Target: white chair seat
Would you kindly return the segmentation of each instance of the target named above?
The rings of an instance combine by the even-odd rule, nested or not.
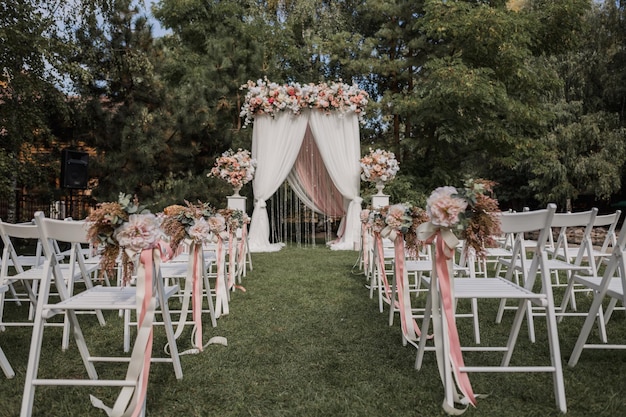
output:
[[[454,284],[455,298],[460,299],[489,298],[524,299],[528,299],[533,301],[536,305],[544,307],[547,305],[547,299],[544,294],[534,293],[502,277],[478,278],[463,278],[454,278]],[[424,277],[423,281],[430,286],[430,278]]]
[[[81,292],[66,300],[44,306],[44,308],[59,310],[71,309],[72,310],[91,310],[96,309],[105,310],[134,309],[136,306],[136,287],[129,286],[123,287],[107,287],[99,285]],[[164,287],[164,293],[166,298],[173,296],[180,288],[176,285]]]
[[[591,276],[575,275],[574,280],[575,282],[595,291],[600,291],[602,287],[602,277],[598,276]],[[606,289],[607,293],[606,294],[607,296],[620,299],[624,299],[624,290],[621,278],[616,277],[609,280],[608,285]]]

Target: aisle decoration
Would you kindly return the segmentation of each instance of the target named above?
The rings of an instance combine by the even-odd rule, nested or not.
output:
[[[202,341],[202,298],[204,291],[205,263],[203,245],[213,239],[209,219],[215,215],[215,210],[207,203],[199,202],[195,205],[185,200],[186,206],[174,205],[166,207],[163,211],[161,223],[161,228],[170,240],[170,245],[173,251],[178,252],[182,247],[183,241],[189,248],[189,259],[180,318],[175,334],[176,340],[180,335],[185,325],[190,297],[192,301],[192,319],[194,326],[192,333],[192,344],[195,349],[183,353],[191,353],[202,352],[207,345],[217,343],[219,339],[213,338],[205,345]],[[214,306],[208,290],[207,295],[208,305],[213,327],[216,327]]]
[[[253,180],[256,165],[256,160],[252,158],[250,152],[247,150],[238,149],[235,153],[231,148],[217,158],[214,166],[207,176],[219,178],[225,181],[234,188],[234,195],[238,196],[242,186]]]
[[[454,403],[465,405],[464,409],[459,410],[444,400],[443,409],[449,414],[462,414],[469,404],[476,406],[476,396],[473,392],[467,373],[459,371],[464,365],[454,312],[454,296],[452,263],[455,249],[459,243],[457,235],[466,241],[466,250],[474,251],[479,258],[484,256],[486,247],[495,245],[494,237],[500,234],[499,210],[497,200],[491,196],[495,183],[487,180],[468,180],[461,191],[449,186],[437,188],[427,200],[427,210],[430,221],[419,226],[416,237],[426,243],[435,242],[435,262],[431,287],[435,344],[440,375],[445,389],[445,361],[449,361],[454,379],[460,392],[454,392]],[[448,337],[449,355],[442,351],[443,337]],[[443,334],[441,319],[445,320],[447,333]],[[442,307],[438,306],[441,298]]]
[[[282,111],[288,111],[294,114],[300,114],[303,109],[315,109],[327,112],[336,111],[341,113],[351,111],[357,114],[362,122],[369,99],[368,93],[361,89],[355,84],[349,85],[340,81],[336,82],[315,84],[311,83],[302,85],[298,83],[291,83],[282,85],[272,82],[265,78],[264,80],[250,81],[241,86],[241,90],[247,90],[240,117],[244,118],[244,127],[251,123],[255,115],[265,114],[272,117]]]
[[[99,204],[89,215],[87,219],[90,225],[87,234],[88,238],[95,248],[99,249],[101,254],[100,265],[107,275],[113,275],[116,267],[118,257],[121,252],[123,269],[122,278],[123,283],[128,283],[133,271],[133,261],[125,251],[121,251],[122,246],[118,240],[117,235],[119,229],[124,225],[129,222],[130,216],[141,214],[149,214],[149,210],[139,204],[138,199],[130,194],[120,193],[117,202],[104,202]]]
[[[243,264],[245,261],[246,252],[247,226],[250,221],[249,216],[244,212],[240,210],[228,209],[222,209],[217,212],[224,217],[228,234],[228,253],[229,257],[228,278],[227,289],[232,290],[239,289],[245,292],[245,288],[241,286],[236,285],[236,279],[239,278],[243,270]],[[238,243],[237,230],[241,230],[241,238]]]
[[[381,196],[385,185],[394,179],[399,170],[399,166],[394,153],[379,149],[374,150],[370,148],[369,153],[361,158],[360,162],[361,172],[361,179],[364,181],[375,183],[378,191],[377,195]]]
[[[412,317],[409,292],[404,290],[408,285],[408,276],[404,267],[406,255],[416,256],[420,249],[422,244],[416,237],[416,232],[422,223],[429,221],[425,210],[407,203],[388,206],[375,210],[367,210],[362,212],[361,217],[367,228],[373,234],[374,258],[377,265],[378,277],[383,286],[387,302],[394,303],[400,313],[402,333],[405,339],[416,346],[417,341],[421,334],[419,327]],[[395,272],[398,300],[391,300],[392,291],[385,271],[383,245],[383,238],[388,238],[394,242],[394,252]]]
[[[136,291],[139,308],[137,315],[138,330],[126,377],[127,381],[137,381],[136,387],[123,387],[112,409],[106,406],[100,400],[91,395],[91,400],[93,405],[104,410],[109,415],[137,415],[141,412],[146,396],[152,352],[153,324],[156,307],[156,298],[152,287],[160,276],[160,262],[171,255],[170,250],[161,244],[162,233],[157,218],[139,204],[137,198],[120,192],[118,202],[102,203],[88,216],[89,228],[87,234],[90,241],[95,247],[102,247],[101,264],[108,273],[113,271],[118,254],[122,253],[123,273],[123,284],[128,285],[134,269],[134,261],[138,256]]]

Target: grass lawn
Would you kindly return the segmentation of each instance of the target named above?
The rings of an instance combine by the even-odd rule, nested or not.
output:
[[[219,319],[217,328],[212,329],[205,319],[204,337],[225,336],[229,346],[211,345],[202,354],[182,356],[184,378],[177,382],[170,364],[152,364],[148,393],[147,416],[217,416],[221,417],[248,416],[357,416],[361,417],[442,416],[443,390],[432,351],[426,354],[424,367],[419,372],[414,369],[415,348],[402,345],[398,318],[393,326],[388,326],[388,310],[380,314],[376,299],[370,299],[364,276],[353,267],[358,253],[350,251],[331,251],[323,246],[307,249],[288,246],[278,253],[253,253],[253,268],[244,279],[245,292],[237,291],[231,295],[230,314]],[[583,318],[567,318],[559,326],[569,417],[624,415],[626,404],[626,351],[585,351],[578,365],[572,370],[565,365],[582,325]],[[479,400],[477,408],[468,410],[465,416],[558,416],[550,375],[545,374],[470,374],[474,392],[490,395]],[[34,416],[104,416],[103,412],[92,407],[88,395],[93,394],[109,405],[113,405],[118,389],[85,387],[37,387]],[[0,336],[0,343],[17,374],[11,381],[0,374],[0,417],[18,416],[19,412],[30,339],[30,328],[8,328]],[[53,371],[86,376],[74,344],[67,352],[61,352],[61,329],[51,328],[46,330],[42,377]],[[95,355],[120,350],[122,345],[121,319],[114,313],[108,315],[107,326],[99,327],[93,317],[81,316],[84,331]],[[548,360],[542,318],[536,320],[537,343],[531,344],[523,328],[514,358],[529,356],[540,365]],[[482,333],[484,344],[506,337],[512,313],[507,313],[507,321],[499,325],[492,324],[497,305],[481,301]],[[624,340],[626,332],[623,312],[616,312],[608,327],[610,340]],[[459,320],[461,338],[470,338],[472,329],[467,321]],[[27,310],[8,304],[6,315],[25,316]],[[155,331],[155,356],[164,343],[162,328]],[[179,350],[189,349],[189,333],[185,331],[179,340]],[[123,366],[111,371],[99,365],[102,374],[126,371]],[[467,354],[466,362],[490,359]],[[590,301],[578,299],[580,309],[587,309]]]

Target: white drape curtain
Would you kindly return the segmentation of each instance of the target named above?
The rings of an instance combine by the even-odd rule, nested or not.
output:
[[[330,247],[336,250],[353,250],[360,239],[360,213],[362,200],[360,196],[360,147],[358,118],[355,113],[335,114],[329,115],[319,111],[311,111],[309,115],[309,124],[323,160],[330,176],[338,190],[343,195],[346,214],[344,221],[345,231],[338,241],[334,242]]]
[[[293,166],[302,143],[308,122],[306,117],[298,116],[286,111],[278,114],[273,118],[268,116],[256,116],[254,123],[251,156],[258,161],[253,182],[254,206],[248,238],[250,252],[268,252],[281,250],[281,244],[270,244],[269,239],[270,230],[269,225],[269,220],[266,208],[266,202],[276,191],[284,181]]]
[[[308,125],[312,132],[327,170],[337,189],[343,197],[346,215],[343,221],[345,228],[343,235],[330,245],[331,249],[340,250],[352,250],[360,240],[360,213],[362,200],[359,195],[360,189],[360,148],[358,118],[354,113],[341,114],[334,112],[329,114],[316,110],[305,110],[298,116],[284,111],[272,118],[268,116],[256,116],[254,122],[252,148],[252,156],[257,162],[255,177],[253,181],[254,205],[249,234],[249,246],[251,252],[267,252],[280,250],[282,244],[269,244],[269,220],[266,208],[266,202],[284,181],[294,165]]]

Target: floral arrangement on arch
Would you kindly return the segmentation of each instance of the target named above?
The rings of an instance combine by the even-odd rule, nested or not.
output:
[[[478,257],[485,257],[485,248],[496,246],[495,236],[501,235],[498,201],[493,197],[493,189],[495,182],[482,179],[470,180],[466,181],[463,189],[459,189],[449,186],[440,187],[434,190],[428,199],[426,208],[430,221],[434,226],[450,230],[466,242],[466,248],[474,250]]]
[[[394,179],[399,169],[399,164],[396,159],[394,153],[379,149],[374,150],[370,148],[370,152],[361,158],[360,162],[361,172],[361,179],[368,182],[379,183],[379,182],[386,183]]]
[[[89,215],[87,219],[89,226],[87,236],[90,242],[97,248],[101,248],[101,255],[100,266],[108,274],[112,274],[115,269],[118,257],[121,252],[123,271],[123,280],[126,284],[132,275],[134,266],[133,261],[126,250],[138,253],[145,249],[155,248],[163,236],[158,219],[143,206],[139,205],[138,199],[130,194],[120,193],[117,202],[108,202],[100,203]]]
[[[252,158],[250,152],[247,150],[238,149],[235,153],[231,148],[216,159],[215,165],[207,176],[219,178],[225,181],[232,186],[236,188],[240,188],[253,179],[256,167],[256,160]]]
[[[240,114],[245,120],[244,125],[250,124],[256,114],[264,114],[272,116],[282,111],[289,111],[297,115],[305,108],[322,110],[328,112],[332,111],[345,112],[351,111],[357,114],[362,122],[369,99],[368,93],[361,89],[355,84],[350,85],[340,82],[336,82],[315,84],[311,83],[307,84],[291,83],[283,85],[271,82],[265,78],[264,80],[250,81],[240,87],[247,90],[245,101]]]
[[[161,216],[161,227],[165,235],[169,237],[169,243],[172,251],[176,252],[181,243],[185,239],[189,239],[194,242],[199,243],[206,241],[211,233],[220,229],[218,218],[217,221],[211,220],[215,215],[215,210],[207,203],[199,202],[195,204],[185,201],[186,205],[172,205],[165,208]]]

